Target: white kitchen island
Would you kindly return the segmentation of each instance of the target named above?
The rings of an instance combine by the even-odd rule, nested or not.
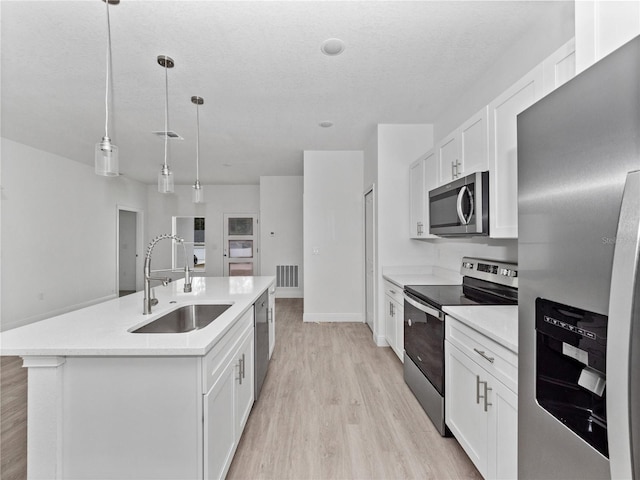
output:
[[[154,289],[158,302],[150,315],[142,315],[143,301],[141,292],[1,333],[2,355],[21,355],[28,370],[28,479],[76,478],[195,479],[225,477],[253,403],[254,333],[253,304],[275,281],[275,277],[198,277],[193,279],[191,293],[182,293],[183,280]],[[130,333],[177,308],[191,304],[231,304],[230,308],[205,328],[185,333]]]

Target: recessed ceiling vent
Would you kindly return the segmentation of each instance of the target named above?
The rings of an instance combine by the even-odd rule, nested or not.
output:
[[[167,139],[173,139],[182,140],[184,139],[180,135],[173,131],[154,131],[153,134],[162,138],[167,137],[169,138]]]

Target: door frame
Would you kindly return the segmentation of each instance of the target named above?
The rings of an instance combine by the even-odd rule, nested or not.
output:
[[[120,212],[123,211],[131,212],[136,214],[136,243],[135,247],[136,261],[136,291],[143,290],[143,262],[144,234],[144,210],[134,207],[118,204],[116,207],[116,243],[115,248],[116,252],[115,257],[115,296],[119,297],[119,281],[120,269],[119,265],[120,255]]]
[[[372,230],[373,234],[372,239],[373,270],[372,281],[372,299],[373,303],[372,316],[372,333],[374,341],[376,341],[377,323],[377,254],[376,229],[376,220],[377,216],[375,183],[373,183],[363,192],[363,235],[364,243],[363,247],[364,281],[365,283],[364,288],[363,301],[364,323],[367,324],[367,276],[366,253],[366,225],[367,221],[366,216],[366,196],[372,194]]]

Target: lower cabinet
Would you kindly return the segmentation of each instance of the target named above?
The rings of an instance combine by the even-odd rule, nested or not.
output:
[[[445,422],[460,444],[485,479],[517,479],[517,395],[477,361],[485,362],[485,358],[474,359],[447,339],[445,345]],[[484,355],[487,350],[481,345],[476,345],[474,352],[481,351]]]
[[[203,414],[204,422],[204,479],[215,479],[224,478],[229,468],[253,404],[254,398],[254,336],[253,327],[246,331],[238,342],[222,362],[212,386],[204,396]]]
[[[401,288],[394,285],[389,282],[385,282],[385,311],[384,315],[385,323],[385,334],[387,342],[399,358],[403,361],[404,345],[404,305]]]

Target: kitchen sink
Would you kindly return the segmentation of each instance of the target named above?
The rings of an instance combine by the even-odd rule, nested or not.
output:
[[[232,304],[207,304],[205,305],[189,305],[178,308],[137,329],[132,331],[132,333],[184,333],[203,328],[210,324],[229,308]]]

